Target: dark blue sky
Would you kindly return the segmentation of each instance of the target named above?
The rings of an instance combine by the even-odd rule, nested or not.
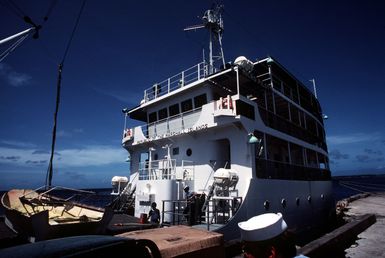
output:
[[[197,16],[202,16],[205,10],[211,7],[212,1],[114,1],[108,2],[94,0],[86,3],[79,25],[64,65],[58,126],[57,151],[53,184],[75,187],[109,187],[112,175],[128,175],[127,153],[120,145],[123,126],[122,108],[136,106],[142,97],[144,89],[200,62],[202,58],[202,47],[207,47],[208,35],[205,31],[183,32],[183,27],[201,23]],[[290,71],[310,87],[309,79],[315,78],[320,102],[329,119],[325,121],[327,138],[333,175],[384,172],[385,168],[385,51],[385,1],[285,1],[223,1],[225,29],[223,41],[226,61],[232,61],[241,54],[252,60],[260,59],[270,55],[274,57]],[[44,184],[50,149],[56,89],[57,66],[61,59],[81,5],[79,0],[58,1],[47,22],[41,22],[52,1],[14,0],[18,7],[36,22],[43,25],[38,40],[30,39],[0,63],[0,189],[19,187],[34,187]],[[0,0],[0,40],[29,27],[24,21],[7,8],[8,1]],[[0,50],[5,50],[6,46],[0,46]]]

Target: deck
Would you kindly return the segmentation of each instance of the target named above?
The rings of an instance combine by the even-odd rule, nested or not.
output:
[[[358,239],[355,244],[354,244],[345,250],[347,257],[355,258],[368,257],[384,257],[385,249],[385,240],[384,236],[385,228],[385,193],[379,193],[377,194],[372,194],[366,198],[358,199],[352,202],[348,206],[349,211],[345,213],[348,217],[353,218],[367,214],[374,214],[376,218],[376,222],[374,224],[358,235]]]
[[[337,206],[337,212],[342,212],[346,224],[325,235],[320,238],[313,241],[298,250],[298,253],[310,257],[349,257],[353,258],[370,257],[384,257],[385,249],[385,240],[384,236],[385,228],[385,193],[371,193],[369,194],[362,194],[348,198],[339,202]]]

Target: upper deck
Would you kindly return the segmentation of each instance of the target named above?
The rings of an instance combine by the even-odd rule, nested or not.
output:
[[[136,140],[136,144],[153,139],[171,137],[204,125],[217,126],[218,114],[226,111],[228,116],[233,116],[233,123],[241,115],[247,118],[262,120],[268,126],[326,149],[321,109],[318,101],[309,89],[292,75],[281,65],[270,57],[253,63],[244,58],[239,62],[225,69],[209,74],[209,66],[204,63],[200,63],[152,86],[144,91],[144,97],[139,106],[128,111],[125,116],[147,123],[137,131],[139,127],[131,129],[125,129],[123,143],[132,138],[134,134],[142,136]],[[232,110],[222,108],[221,103],[229,98],[228,107],[233,106]]]

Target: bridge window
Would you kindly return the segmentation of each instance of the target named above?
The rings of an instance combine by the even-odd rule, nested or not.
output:
[[[159,120],[161,120],[167,118],[167,108],[164,108],[160,110],[159,109],[158,114]]]
[[[185,112],[193,109],[192,100],[190,99],[188,99],[184,101],[181,104],[182,113],[183,112]]]
[[[169,107],[169,115],[172,116],[179,114],[179,104],[177,104],[179,103],[175,104]]]
[[[199,95],[195,97],[194,98],[194,104],[195,108],[198,108],[206,104],[207,104],[207,98],[206,94],[201,94],[203,95]]]
[[[157,121],[157,113],[155,112],[153,112],[149,114],[149,118],[148,122],[151,123]]]

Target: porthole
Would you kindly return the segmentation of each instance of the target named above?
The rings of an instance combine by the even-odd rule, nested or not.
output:
[[[263,205],[264,205],[265,210],[268,210],[270,206],[270,202],[267,200],[266,200]]]
[[[193,155],[192,154],[192,151],[189,147],[186,151],[186,155],[189,156]]]
[[[281,204],[283,208],[285,208],[287,204],[286,198],[285,200],[284,197],[281,201]]]

